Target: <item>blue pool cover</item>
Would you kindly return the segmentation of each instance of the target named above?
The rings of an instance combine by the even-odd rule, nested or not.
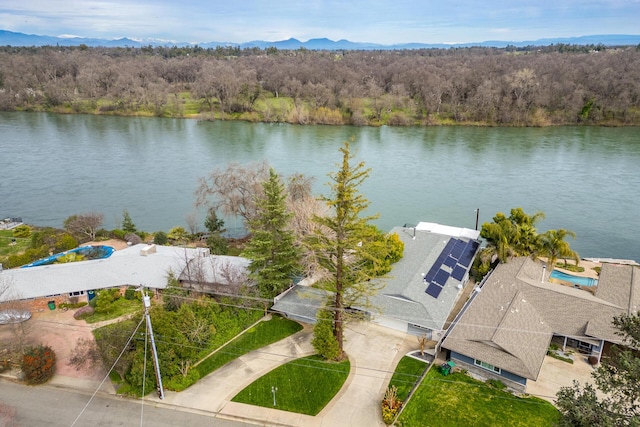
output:
[[[110,246],[101,245],[97,246],[84,246],[73,249],[46,257],[21,267],[24,268],[53,264],[60,258],[70,253],[77,253],[83,256],[87,260],[101,259],[110,257],[116,249]]]

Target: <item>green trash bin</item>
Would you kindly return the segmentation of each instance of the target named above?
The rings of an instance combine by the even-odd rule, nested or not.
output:
[[[49,309],[51,310],[55,310],[56,307],[55,302],[56,301],[49,301],[48,304]]]
[[[442,374],[446,376],[450,374],[455,366],[455,363],[451,360],[447,362],[442,364],[440,369]]]

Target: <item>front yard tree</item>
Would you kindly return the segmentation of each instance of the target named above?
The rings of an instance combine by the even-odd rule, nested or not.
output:
[[[589,427],[594,426],[640,426],[640,353],[640,314],[638,312],[629,315],[625,314],[614,318],[614,325],[619,330],[618,335],[622,336],[622,345],[614,345],[609,356],[603,359],[601,364],[592,374],[598,389],[606,395],[602,399],[591,384],[586,384],[583,389],[576,381],[572,387],[564,387],[558,392],[556,405],[562,414],[561,426]]]
[[[70,233],[78,238],[80,236],[86,236],[90,240],[95,240],[97,232],[102,225],[104,220],[104,214],[97,212],[82,213],[84,214],[73,215],[67,218],[64,222],[64,228]]]
[[[269,178],[263,184],[262,193],[256,199],[256,215],[249,223],[249,230],[252,236],[242,255],[248,258],[252,261],[249,267],[250,276],[256,283],[263,298],[271,298],[283,291],[292,283],[293,276],[300,272],[299,256],[299,250],[295,244],[295,236],[289,224],[292,215],[287,211],[286,200],[287,194],[283,182],[272,167],[269,171]]]
[[[368,263],[381,264],[381,260],[376,259],[375,252],[370,250],[369,243],[376,239],[376,228],[369,226],[369,222],[378,216],[361,216],[370,203],[357,189],[369,175],[371,169],[365,169],[363,161],[353,166],[349,143],[345,142],[344,146],[340,148],[343,158],[339,171],[330,174],[332,193],[330,197],[320,197],[331,209],[327,216],[314,216],[315,228],[307,240],[308,247],[315,256],[319,272],[327,273],[325,288],[331,295],[327,308],[333,312],[333,333],[338,343],[339,358],[344,358],[343,334],[346,317],[344,311],[355,304],[366,305],[368,296],[374,295],[380,287],[372,281],[374,269],[362,267]]]

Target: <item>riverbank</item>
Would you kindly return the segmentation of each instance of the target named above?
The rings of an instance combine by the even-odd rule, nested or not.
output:
[[[441,127],[448,126],[492,128],[496,127],[511,128],[537,128],[571,126],[592,127],[640,127],[640,113],[637,122],[625,122],[618,120],[603,120],[596,122],[580,122],[576,120],[565,122],[556,122],[544,114],[540,114],[533,120],[521,123],[502,123],[482,121],[455,120],[437,115],[432,115],[425,119],[419,120],[392,120],[393,114],[403,114],[403,111],[391,111],[388,120],[369,120],[364,123],[353,123],[350,117],[336,111],[331,120],[326,120],[321,117],[317,118],[312,114],[305,120],[301,122],[299,118],[289,116],[281,118],[266,118],[258,111],[243,113],[202,112],[186,114],[180,114],[169,111],[158,112],[152,110],[118,111],[118,106],[114,103],[107,100],[101,100],[97,102],[102,107],[91,110],[83,108],[79,110],[77,104],[69,104],[52,107],[46,107],[12,110],[16,112],[35,112],[67,115],[72,114],[88,114],[98,116],[131,117],[162,118],[182,119],[214,122],[219,121],[239,121],[251,123],[284,124],[307,126],[325,125],[332,126],[345,126],[352,125],[366,127],[379,127],[383,126],[402,127],[416,126],[421,127]],[[293,101],[286,98],[278,98],[288,103]],[[198,106],[191,106],[190,111]],[[182,101],[187,102],[188,97]]]
[[[640,53],[635,46],[618,46],[604,52],[582,47],[575,50],[550,46],[520,53],[498,48],[480,49],[474,48],[390,51],[350,51],[332,52],[304,50],[284,51],[184,48],[85,48],[56,46],[36,48],[0,47],[0,73],[4,76],[0,98],[0,110],[188,118],[274,123],[364,126],[511,126],[515,127],[569,125],[640,126],[640,112],[636,100],[640,95],[634,71],[640,68]]]

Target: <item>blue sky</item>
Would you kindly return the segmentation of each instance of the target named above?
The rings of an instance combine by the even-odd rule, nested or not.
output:
[[[4,0],[0,0],[0,29],[39,35],[70,35],[111,39],[125,37],[141,40],[157,39],[181,42],[245,42],[253,40],[279,41],[293,37],[303,41],[313,38],[326,37],[334,40],[347,39],[351,41],[387,44],[412,42],[433,43],[457,43],[493,40],[524,41],[555,37],[567,37],[598,34],[640,34],[640,0],[486,0],[482,1],[466,0],[451,1],[413,0],[382,1],[378,0],[265,0]]]

